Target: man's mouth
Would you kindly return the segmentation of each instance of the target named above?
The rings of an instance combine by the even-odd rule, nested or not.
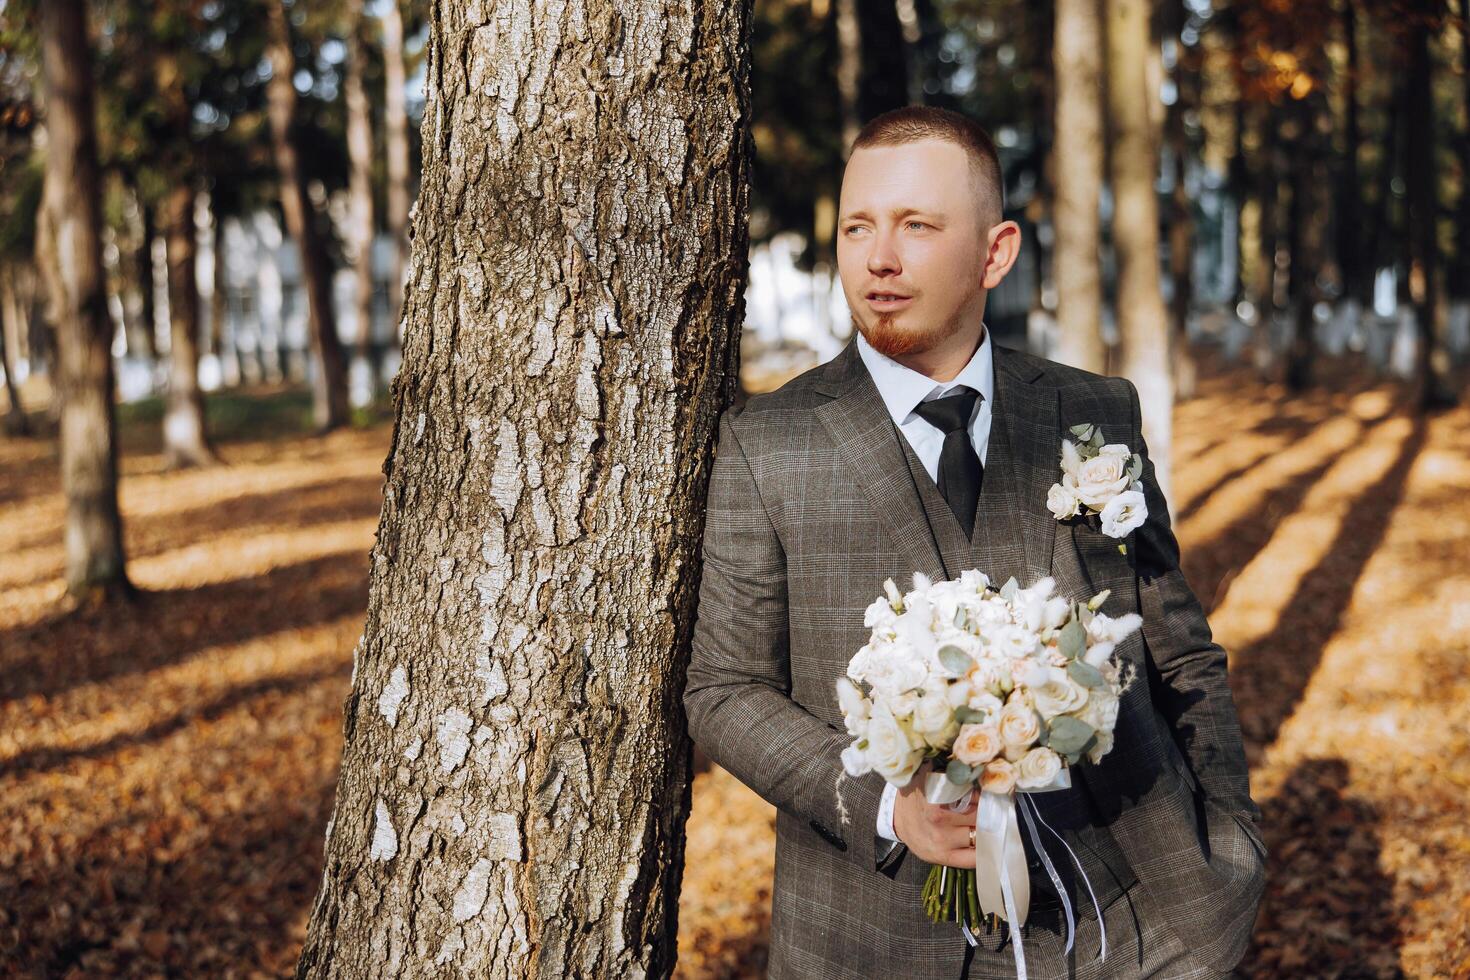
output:
[[[873,291],[868,293],[865,297],[870,306],[880,309],[894,309],[904,305],[911,301],[912,297],[908,295],[894,292]]]

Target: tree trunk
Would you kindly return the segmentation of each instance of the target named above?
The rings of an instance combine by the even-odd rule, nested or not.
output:
[[[15,376],[15,353],[10,342],[10,335],[17,324],[12,322],[11,312],[14,307],[9,282],[9,270],[0,265],[0,369],[4,372],[7,401],[7,410],[4,422],[4,430],[8,436],[27,437],[32,433],[20,398],[19,389]]]
[[[295,66],[288,21],[281,0],[265,0],[268,33],[267,52],[273,71],[267,87],[268,111],[281,190],[280,195],[288,233],[296,242],[300,251],[304,290],[308,301],[312,355],[316,367],[312,382],[313,408],[317,431],[322,432],[344,425],[349,419],[345,357],[337,330],[332,294],[330,261],[315,222],[315,210],[309,198],[296,144],[295,123],[297,97],[293,81]]]
[[[1372,274],[1365,267],[1362,239],[1362,189],[1358,155],[1362,140],[1359,118],[1358,95],[1361,70],[1357,40],[1356,3],[1345,1],[1342,5],[1342,27],[1345,43],[1345,58],[1343,94],[1344,113],[1343,126],[1344,150],[1340,163],[1336,210],[1335,254],[1345,297],[1355,300],[1364,307],[1372,304]]]
[[[164,447],[167,466],[175,468],[207,465],[218,461],[206,435],[204,403],[198,377],[200,324],[197,273],[197,229],[195,219],[195,191],[188,181],[174,186],[167,199],[167,227],[166,234],[170,331],[169,383],[164,423]]]
[[[431,15],[423,183],[417,208],[404,363],[392,386],[397,414],[371,574],[369,607],[345,711],[345,747],[321,885],[297,973],[300,978],[448,975],[529,978],[667,977],[673,968],[691,754],[678,698],[687,661],[714,422],[734,392],[747,251],[749,5],[590,2],[584,16],[502,0],[472,19],[468,0],[441,0]]]
[[[1413,255],[1409,279],[1419,324],[1419,369],[1422,407],[1430,412],[1455,405],[1457,399],[1450,356],[1445,341],[1444,313],[1438,301],[1439,253],[1436,228],[1438,202],[1434,126],[1432,71],[1429,48],[1430,25],[1427,13],[1413,19],[1408,35],[1407,106],[1407,155],[1410,238]]]
[[[1462,75],[1464,86],[1462,100],[1467,116],[1466,128],[1460,137],[1460,186],[1459,190],[1456,253],[1458,273],[1454,278],[1453,296],[1461,300],[1470,300],[1470,0],[1459,0],[1459,13]]]
[[[908,78],[901,25],[894,0],[836,0],[834,7],[838,40],[838,87],[843,109],[843,151],[845,155],[863,125],[877,115],[907,104]]]
[[[1111,124],[1111,174],[1116,206],[1113,218],[1113,237],[1120,257],[1117,306],[1123,355],[1121,372],[1137,386],[1141,403],[1143,432],[1163,490],[1168,493],[1173,401],[1169,323],[1160,288],[1159,209],[1154,187],[1157,167],[1149,102],[1153,95],[1146,86],[1146,66],[1150,41],[1150,4],[1144,0],[1106,0],[1109,120]]]
[[[139,236],[134,254],[134,273],[136,287],[139,293],[139,320],[137,330],[141,351],[151,361],[156,361],[159,355],[156,333],[156,301],[153,256],[153,240],[156,233],[153,208],[135,188],[134,193],[139,216]]]
[[[1194,200],[1188,188],[1189,162],[1194,153],[1186,127],[1186,116],[1200,105],[1200,75],[1202,52],[1198,46],[1187,46],[1178,41],[1187,18],[1186,0],[1169,0],[1161,19],[1167,35],[1176,40],[1177,53],[1174,66],[1175,100],[1166,109],[1164,130],[1170,150],[1169,158],[1172,170],[1172,190],[1169,207],[1168,231],[1170,276],[1173,290],[1170,317],[1173,331],[1172,366],[1176,398],[1191,399],[1195,392],[1197,368],[1189,342],[1188,327],[1194,292],[1193,269],[1195,242]]]
[[[389,304],[396,337],[402,339],[401,317],[407,257],[410,196],[408,121],[405,98],[404,32],[399,0],[388,0],[383,17],[383,44],[385,64],[384,126],[386,157],[386,226],[393,243],[393,259],[388,290]]]
[[[1286,351],[1284,379],[1289,390],[1300,392],[1311,383],[1316,355],[1314,308],[1322,296],[1318,285],[1325,254],[1328,201],[1326,195],[1326,174],[1316,134],[1317,130],[1313,99],[1303,99],[1290,108],[1298,116],[1291,155],[1291,198],[1288,223],[1289,249],[1288,276],[1290,303],[1293,319],[1290,343]]]
[[[1103,95],[1103,25],[1096,0],[1057,0],[1055,34],[1056,113],[1055,134],[1055,248],[1053,258],[1053,274],[1057,289],[1059,342],[1055,357],[1064,363],[1101,374],[1105,368],[1106,353],[1101,333],[1100,200],[1104,170]]]
[[[132,595],[126,574],[117,491],[117,447],[111,348],[112,332],[100,251],[100,185],[95,136],[91,61],[82,0],[52,0],[40,6],[49,141],[43,207],[48,215],[44,234],[53,265],[46,277],[52,289],[59,350],[60,446],[63,491],[66,499],[65,542],[67,595],[82,603]]]
[[[354,257],[354,307],[357,324],[357,346],[359,355],[369,372],[369,394],[376,397],[378,385],[378,369],[373,347],[372,326],[374,287],[372,260],[375,229],[372,186],[373,144],[370,106],[364,83],[366,46],[363,34],[365,25],[364,0],[353,0],[349,15],[349,44],[344,89],[347,117],[347,140],[350,165],[349,184],[350,212]]]

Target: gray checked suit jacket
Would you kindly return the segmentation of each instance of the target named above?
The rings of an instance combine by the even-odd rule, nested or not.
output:
[[[930,924],[919,901],[928,866],[900,845],[879,860],[874,833],[883,780],[874,774],[839,783],[846,736],[834,684],[867,636],[862,614],[890,576],[907,588],[914,570],[942,579],[952,543],[936,540],[898,433],[853,342],[837,358],[723,415],[709,493],[696,626],[683,700],[691,735],[705,752],[778,809],[770,975],[775,978],[961,977],[966,943],[953,923]],[[1244,953],[1264,884],[1265,855],[1222,650],[1178,567],[1178,548],[1143,440],[1137,392],[1127,380],[1105,378],[996,346],[992,440],[976,525],[986,544],[977,566],[998,581],[1013,573],[1023,585],[1052,574],[1059,591],[1077,600],[1110,588],[1106,613],[1140,612],[1145,626],[1116,651],[1140,670],[1121,706],[1113,750],[1098,764],[1078,767],[1098,825],[1066,832],[1074,842],[1113,845],[1166,923],[1199,963],[1225,973]],[[1097,422],[1107,438],[1143,452],[1148,521],[1127,539],[1127,554],[1088,522],[1057,522],[1044,506],[1070,425]]]

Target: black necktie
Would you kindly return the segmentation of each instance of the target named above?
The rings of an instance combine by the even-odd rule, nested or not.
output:
[[[937,487],[958,520],[968,538],[972,537],[974,518],[983,476],[983,468],[969,435],[969,425],[977,400],[981,397],[978,391],[959,385],[952,393],[940,398],[919,403],[913,411],[945,434],[939,461]]]

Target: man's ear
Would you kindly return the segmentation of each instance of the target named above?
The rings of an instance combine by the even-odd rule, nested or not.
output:
[[[986,259],[982,274],[982,286],[988,290],[993,289],[1000,284],[1019,256],[1021,245],[1021,229],[1015,221],[1007,220],[994,225],[988,233]]]

